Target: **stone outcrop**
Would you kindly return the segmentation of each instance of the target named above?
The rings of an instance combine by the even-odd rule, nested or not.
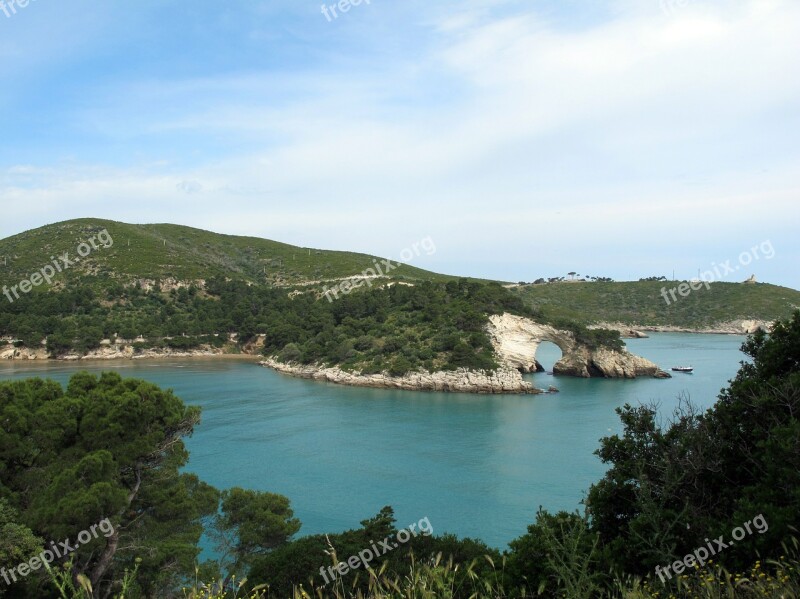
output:
[[[260,363],[279,372],[297,377],[345,385],[420,391],[437,391],[494,394],[536,394],[544,392],[523,379],[518,370],[506,367],[490,373],[472,371],[461,369],[454,371],[414,372],[398,377],[391,376],[385,373],[368,375],[348,372],[336,367],[325,367],[314,365],[285,364],[270,358]]]
[[[559,330],[551,326],[536,323],[532,320],[508,314],[490,316],[489,322],[489,334],[498,357],[509,367],[525,373],[532,372],[540,372],[542,368],[535,358],[539,346],[542,341],[550,341],[559,347],[564,355],[572,349],[575,343],[570,332]]]
[[[562,356],[552,370],[556,374],[580,377],[633,378],[644,376],[660,378],[670,378],[669,374],[658,367],[655,363],[626,351],[617,351],[602,347],[598,348],[591,348],[577,342],[572,333],[522,317],[508,314],[490,316],[488,332],[500,361],[506,366],[524,372],[533,372],[537,370],[536,352],[542,341],[549,341],[561,348]]]
[[[156,290],[164,293],[183,288],[187,289],[194,286],[204,290],[207,282],[203,279],[187,280],[179,280],[173,277],[169,277],[162,279],[147,279],[143,278],[137,279],[125,286],[138,286],[144,291],[149,291]]]
[[[11,344],[9,344],[0,348],[0,360],[45,360],[49,358],[45,349],[39,349],[35,350],[23,347],[16,347]]]
[[[557,374],[580,377],[623,378],[651,377],[658,378],[671,378],[670,374],[659,368],[655,363],[626,351],[621,352],[605,348],[591,349],[584,347],[579,347],[565,355],[554,365],[553,372]]]

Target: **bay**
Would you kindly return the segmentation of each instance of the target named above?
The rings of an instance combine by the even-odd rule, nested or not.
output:
[[[290,498],[297,517],[304,523],[300,535],[353,528],[388,504],[394,508],[401,527],[428,516],[435,532],[475,537],[500,548],[525,532],[540,506],[552,510],[577,510],[590,484],[602,477],[605,467],[594,454],[601,437],[622,431],[615,408],[626,404],[658,402],[664,415],[670,413],[683,395],[704,408],[712,405],[745,356],[738,350],[744,338],[735,336],[654,333],[650,338],[627,340],[628,349],[665,367],[690,364],[696,368],[692,375],[677,374],[671,379],[608,380],[555,377],[546,373],[527,375],[539,387],[557,386],[561,393],[536,396],[449,394],[353,388],[284,377],[249,360],[215,359],[182,359],[71,363],[56,362],[38,363],[8,362],[0,365],[0,380],[44,376],[65,383],[76,370],[113,371],[173,389],[188,404],[202,406],[203,420],[187,443],[191,456],[187,469],[219,488],[239,486],[284,494]],[[559,357],[559,349],[544,343],[537,356],[548,370]]]

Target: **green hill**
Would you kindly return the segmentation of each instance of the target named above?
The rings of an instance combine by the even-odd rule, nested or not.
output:
[[[52,285],[41,284],[30,289],[29,299],[50,291],[85,289],[103,290],[107,300],[119,304],[120,288],[138,280],[168,280],[189,281],[221,279],[268,287],[314,289],[335,285],[335,281],[356,276],[382,262],[379,257],[365,254],[299,247],[260,238],[225,235],[173,224],[129,224],[99,219],[78,219],[48,225],[0,240],[0,287],[17,285],[50,264],[62,262],[60,258],[66,251],[70,260],[78,258],[78,247],[95,237],[97,247],[83,246],[86,256],[52,277]],[[703,287],[666,305],[660,289],[676,287],[679,282],[562,282],[511,287],[510,292],[518,296],[545,321],[573,320],[580,323],[617,322],[633,325],[702,328],[740,319],[774,320],[788,317],[794,307],[800,306],[800,291],[767,284],[713,283],[709,289]],[[397,281],[445,283],[460,279],[400,264],[388,274],[391,279]],[[97,238],[105,230],[109,237]],[[424,254],[424,248],[418,247],[418,255]]]
[[[547,318],[567,318],[586,324],[598,322],[615,322],[643,326],[671,326],[691,328],[702,328],[739,319],[752,319],[770,321],[791,316],[793,308],[800,306],[800,291],[769,284],[711,283],[708,289],[704,286],[685,297],[677,296],[677,300],[667,305],[661,292],[662,288],[671,289],[680,285],[679,281],[640,281],[636,282],[566,282],[519,286],[512,289],[529,306],[539,311]]]
[[[0,284],[13,285],[51,262],[51,258],[68,252],[70,260],[77,257],[77,246],[106,229],[113,242],[111,246],[94,249],[80,262],[57,277],[62,282],[93,275],[92,283],[108,280],[123,282],[133,279],[159,279],[196,280],[220,276],[236,280],[285,286],[354,276],[371,267],[379,257],[356,253],[303,248],[260,238],[225,235],[184,226],[165,224],[136,225],[98,219],[78,219],[48,225],[0,240]],[[389,273],[394,279],[448,281],[454,278],[402,264]]]

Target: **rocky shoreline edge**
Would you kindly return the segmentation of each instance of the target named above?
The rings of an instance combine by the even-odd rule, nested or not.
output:
[[[535,360],[535,351],[541,341],[548,340],[557,344],[564,354],[553,370],[560,374],[582,377],[629,378],[644,377],[667,378],[671,376],[649,361],[626,351],[610,351],[604,348],[589,349],[577,346],[571,336],[562,331],[510,314],[491,316],[488,328],[501,365],[497,370],[489,372],[464,369],[431,372],[423,371],[410,372],[402,376],[392,376],[388,373],[364,374],[321,365],[305,365],[279,362],[272,357],[258,361],[260,365],[293,377],[350,386],[419,391],[454,392],[481,394],[541,394],[559,391],[554,387],[544,390],[523,379],[522,372],[535,372],[540,368]],[[0,345],[0,360],[45,361],[139,360],[181,358],[226,358],[259,359],[262,344],[257,343],[235,352],[229,347],[202,346],[191,350],[182,350],[166,348],[135,349],[129,344],[108,343],[84,355],[72,353],[53,358],[49,357],[45,349],[17,348],[10,342],[4,347]],[[746,334],[762,328],[769,330],[770,323],[748,320],[721,324],[709,330],[691,330],[668,326],[633,326],[620,323],[598,323],[591,328],[619,329],[624,337],[647,337],[643,331],[734,334]]]
[[[8,343],[6,347],[0,346],[0,360],[72,362],[85,361],[139,360],[156,359],[183,358],[256,358],[258,354],[248,352],[232,353],[222,348],[202,347],[190,350],[154,349],[147,349],[136,352],[130,347],[106,347],[91,351],[84,355],[70,353],[54,358],[49,356],[45,349],[18,348]]]
[[[364,374],[347,372],[337,367],[327,367],[316,365],[287,364],[269,358],[259,363],[281,373],[300,378],[351,386],[418,391],[457,392],[485,394],[539,394],[557,391],[553,388],[546,390],[540,389],[523,379],[519,371],[512,368],[500,368],[493,372],[464,370],[428,372],[424,371],[412,372],[397,377],[386,374]]]
[[[421,391],[434,391],[488,394],[538,394],[558,391],[554,387],[544,390],[523,379],[522,373],[535,372],[541,369],[535,357],[538,346],[544,341],[554,342],[562,351],[562,357],[553,367],[553,373],[576,377],[629,378],[645,377],[670,378],[670,374],[661,369],[653,362],[624,350],[620,351],[602,347],[590,347],[577,340],[572,332],[557,329],[520,316],[506,313],[489,316],[487,330],[500,366],[494,371],[475,371],[464,369],[452,371],[414,371],[401,376],[393,376],[387,373],[365,374],[317,364],[306,365],[280,362],[271,356],[259,364],[281,373],[300,378],[343,385]]]
[[[301,378],[352,386],[420,391],[434,391],[491,394],[538,394],[557,391],[554,387],[546,391],[535,387],[523,379],[519,371],[512,369],[501,369],[492,373],[475,372],[464,369],[452,372],[412,373],[402,377],[392,377],[388,375],[364,375],[349,373],[337,368],[283,364],[269,357],[256,363],[281,373]],[[206,358],[223,359],[228,358],[255,359],[261,357],[255,353],[244,352],[236,354],[227,352],[222,348],[202,348],[191,350],[149,349],[136,352],[131,348],[104,347],[84,355],[68,354],[55,358],[50,358],[44,349],[33,350],[10,346],[0,348],[0,360],[80,362],[88,361],[137,360],[182,358]]]
[[[742,335],[752,334],[759,330],[769,331],[772,327],[772,321],[767,321],[751,319],[739,319],[730,321],[717,323],[711,326],[702,328],[692,328],[670,325],[644,325],[608,322],[600,322],[587,326],[591,329],[607,329],[618,330],[623,338],[645,338],[649,336],[644,332],[655,332],[701,334]]]
[[[151,359],[216,357],[258,357],[260,353],[260,346],[250,351],[246,348],[238,353],[232,352],[224,348],[205,346],[189,350],[175,350],[167,348],[135,350],[128,344],[109,344],[83,355],[69,353],[55,358],[50,356],[44,348],[34,349],[13,346],[7,338],[5,346],[0,340],[0,360],[20,360],[80,361],[84,360]],[[623,338],[647,338],[646,332],[670,332],[694,334],[718,334],[741,335],[751,334],[759,329],[770,331],[772,323],[767,321],[753,320],[736,320],[701,329],[696,329],[667,325],[637,325],[603,322],[592,324],[587,328],[601,328],[619,330]]]

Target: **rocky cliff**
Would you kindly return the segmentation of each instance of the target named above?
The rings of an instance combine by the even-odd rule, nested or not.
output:
[[[561,349],[562,357],[553,368],[554,374],[582,377],[630,378],[644,376],[663,378],[670,378],[669,374],[662,370],[653,362],[625,351],[616,351],[606,348],[591,348],[577,342],[571,332],[558,329],[548,325],[538,323],[530,319],[505,313],[507,314],[490,316],[488,331],[499,359],[506,367],[513,368],[523,372],[533,372],[539,370],[540,366],[536,360],[536,352],[542,341],[550,341]]]

